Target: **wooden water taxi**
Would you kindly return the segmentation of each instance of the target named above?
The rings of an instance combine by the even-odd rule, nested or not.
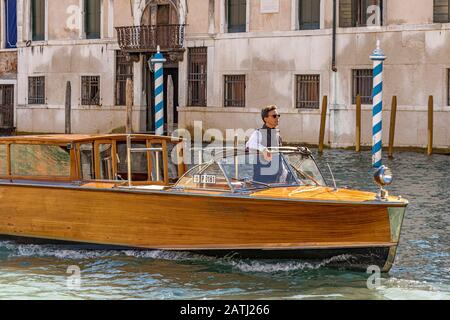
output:
[[[263,182],[253,180],[254,165],[247,160],[256,154],[241,150],[223,150],[189,169],[185,162],[187,151],[182,140],[169,137],[136,134],[122,135],[49,135],[6,137],[0,139],[0,236],[123,247],[185,251],[221,256],[232,254],[237,258],[303,259],[309,261],[328,261],[328,265],[364,270],[371,265],[378,265],[385,273],[391,268],[399,241],[401,227],[408,201],[399,197],[386,197],[382,200],[374,193],[328,187],[311,154],[306,148],[279,148],[272,153],[278,156],[288,175],[283,181]]]

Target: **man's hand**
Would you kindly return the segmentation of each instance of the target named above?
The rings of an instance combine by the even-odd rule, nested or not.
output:
[[[264,149],[263,154],[265,160],[269,162],[273,161],[272,160],[272,155],[268,149],[266,149],[268,148]]]

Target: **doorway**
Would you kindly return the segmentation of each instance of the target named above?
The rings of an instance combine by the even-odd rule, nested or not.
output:
[[[0,135],[11,135],[14,131],[14,85],[0,85]]]
[[[151,4],[147,5],[142,15],[141,20],[141,25],[159,25],[157,26],[165,25],[178,24],[178,11],[176,7],[171,4],[167,3],[165,4]]]

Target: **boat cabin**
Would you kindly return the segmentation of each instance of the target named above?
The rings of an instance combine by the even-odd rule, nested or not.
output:
[[[175,183],[184,174],[186,169],[182,161],[183,155],[182,140],[176,138],[136,134],[130,135],[121,134],[119,135],[48,135],[5,137],[0,138],[0,181],[11,181],[15,180],[78,184],[84,186],[96,186],[107,187],[127,183],[130,172],[133,185],[152,185],[169,186]],[[129,167],[128,158],[132,159]],[[133,153],[128,155],[128,150]]]
[[[144,190],[161,190],[170,189],[176,192],[201,193],[249,193],[275,187],[316,186],[326,186],[325,181],[314,159],[308,149],[288,147],[272,148],[272,161],[266,163],[257,152],[233,148],[213,149],[205,148],[201,150],[200,163],[192,166],[188,171],[183,159],[184,155],[183,140],[178,138],[135,134],[131,135],[122,134],[118,135],[55,135],[21,136],[0,138],[0,182],[63,185],[98,188],[131,187]]]

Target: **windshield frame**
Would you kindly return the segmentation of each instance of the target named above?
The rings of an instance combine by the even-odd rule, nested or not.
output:
[[[289,162],[285,156],[285,154],[291,153],[289,154],[295,153],[312,160],[317,169],[323,182],[327,185],[324,176],[312,154],[307,148],[291,147],[279,147],[275,148],[268,148],[273,153],[278,153],[289,172],[295,179],[295,184],[284,183],[276,184],[277,183],[269,184],[266,186],[262,183],[257,186],[248,187],[244,180],[237,180],[244,183],[243,188],[236,188],[231,181],[229,175],[222,165],[222,160],[233,157],[253,155],[258,155],[258,151],[234,148],[209,148],[202,149],[205,151],[209,151],[213,149],[213,158],[206,162],[197,164],[188,170],[179,179],[172,189],[178,190],[182,189],[187,190],[218,191],[229,193],[248,193],[257,190],[263,190],[271,188],[296,187],[305,186],[305,184],[299,177],[297,171]],[[217,164],[226,180],[230,190],[222,189],[223,190],[215,189],[186,187],[179,184],[185,177],[202,166],[204,166],[200,172],[204,172],[207,168],[213,164]]]

